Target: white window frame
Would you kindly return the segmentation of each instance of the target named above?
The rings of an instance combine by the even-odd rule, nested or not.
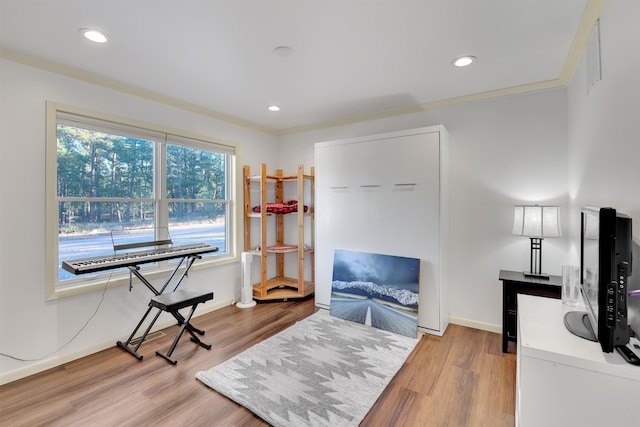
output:
[[[213,144],[215,149],[228,155],[226,179],[226,199],[215,201],[227,204],[229,213],[226,223],[227,249],[225,253],[203,258],[193,265],[192,271],[240,261],[237,241],[240,234],[241,214],[238,201],[238,184],[241,180],[236,163],[237,159],[237,147],[228,143],[221,143],[199,135],[117,117],[47,101],[46,126],[46,237],[45,242],[46,270],[46,299],[50,300],[102,290],[106,286],[113,287],[129,284],[129,274],[125,272],[111,274],[108,270],[101,274],[84,276],[80,275],[61,284],[59,279],[58,232],[57,159],[57,127],[59,118],[79,118],[78,126],[89,125],[103,131],[109,132],[109,128],[115,130],[126,128],[126,135],[136,134],[135,129],[140,130],[139,138],[147,139],[152,135],[154,140],[160,142],[156,151],[156,167],[154,178],[154,188],[162,194],[153,194],[151,201],[157,202],[158,211],[155,213],[161,226],[168,224],[168,215],[166,211],[169,202],[176,201],[166,199],[165,179],[166,165],[157,160],[165,160],[159,151],[166,151],[166,144],[185,146],[198,149],[210,149]],[[144,276],[150,279],[165,277],[172,268],[166,261],[148,269]]]

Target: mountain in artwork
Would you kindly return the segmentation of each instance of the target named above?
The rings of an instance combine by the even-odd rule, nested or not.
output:
[[[363,281],[344,281],[334,280],[332,283],[333,291],[344,290],[350,290],[351,293],[362,295],[374,298],[379,298],[387,301],[396,302],[402,305],[412,307],[417,307],[418,303],[418,294],[405,289],[399,289],[391,287],[379,285],[373,282]]]

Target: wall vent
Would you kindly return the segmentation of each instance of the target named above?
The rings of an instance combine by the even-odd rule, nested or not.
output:
[[[600,35],[599,20],[597,20],[592,30],[586,49],[586,62],[587,84],[587,94],[589,94],[596,83],[602,79],[601,66]]]

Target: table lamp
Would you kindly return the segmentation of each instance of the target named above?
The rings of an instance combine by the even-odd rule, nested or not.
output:
[[[530,272],[524,272],[525,277],[532,277],[542,279],[549,279],[549,275],[542,273],[541,265],[542,263],[542,240],[546,237],[560,237],[559,206],[523,205],[514,206],[513,234],[529,237],[531,242],[530,257]]]

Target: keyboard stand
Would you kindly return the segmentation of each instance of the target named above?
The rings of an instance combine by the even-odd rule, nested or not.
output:
[[[186,260],[185,269],[180,276],[172,291],[175,292],[183,280],[187,275],[189,270],[195,261],[201,258],[201,255],[188,255],[179,259],[176,266],[160,289],[156,289],[142,274],[138,265],[128,266],[129,270],[133,274],[156,296],[163,294],[163,293],[176,274],[178,270]],[[145,313],[133,331],[125,342],[117,341],[117,345],[135,357],[139,360],[143,360],[143,355],[138,353],[138,350],[163,310],[159,309],[143,334],[139,339],[134,340],[134,337],[154,307],[150,304]],[[178,323],[188,330],[190,334],[197,333],[204,336],[204,331],[195,327],[177,311],[169,311],[176,319]]]

